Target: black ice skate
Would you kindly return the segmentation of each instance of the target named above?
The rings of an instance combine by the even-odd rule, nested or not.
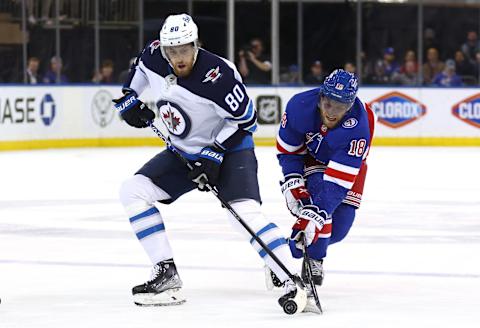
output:
[[[135,286],[132,290],[133,297],[135,305],[144,306],[157,306],[180,305],[187,301],[180,293],[182,283],[175,266],[173,259],[169,259],[158,263],[153,267],[151,280],[141,285]]]
[[[319,260],[315,260],[310,258],[309,261],[310,266],[312,271],[312,279],[315,285],[320,286],[322,285],[324,277],[323,264],[323,259]],[[303,263],[302,267],[302,271],[301,275],[303,280],[306,281],[305,263]]]
[[[264,266],[265,274],[265,281],[267,289],[267,290],[271,290],[275,287],[279,288],[284,287],[284,285],[285,283],[280,280],[277,276],[268,266]]]
[[[283,308],[284,312],[291,315],[293,314],[302,312],[307,304],[307,293],[305,285],[301,279],[297,276],[295,276],[295,281],[289,280],[285,281],[285,294],[278,299],[279,305]]]

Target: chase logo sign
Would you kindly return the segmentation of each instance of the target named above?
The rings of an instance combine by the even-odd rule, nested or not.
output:
[[[478,93],[461,101],[456,104],[452,107],[452,114],[459,119],[470,125],[480,128],[480,93]]]
[[[392,128],[398,128],[406,125],[416,120],[425,115],[427,111],[426,106],[413,98],[399,92],[390,92],[368,103],[369,106],[374,110],[378,117],[378,121],[383,124]]]
[[[46,94],[43,98],[40,105],[40,115],[41,119],[44,124],[44,125],[48,126],[52,123],[56,113],[56,106],[53,98],[50,94]]]

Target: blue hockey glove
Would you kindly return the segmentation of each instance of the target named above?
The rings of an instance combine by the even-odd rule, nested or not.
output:
[[[324,210],[319,209],[316,205],[305,205],[301,210],[297,220],[292,228],[292,233],[290,239],[290,246],[293,250],[293,247],[300,249],[303,249],[301,244],[302,242],[300,234],[301,232],[305,233],[307,244],[309,246],[317,241],[320,233],[322,229],[329,217],[328,213]]]
[[[311,197],[307,189],[302,174],[293,173],[285,176],[284,181],[280,182],[281,186],[281,190],[285,198],[287,206],[290,211],[292,215],[298,217],[303,206],[307,205],[312,203]]]
[[[119,111],[122,118],[131,126],[138,128],[144,128],[148,126],[147,121],[153,121],[155,117],[154,112],[150,109],[141,101],[137,99],[137,95],[135,92],[131,92],[124,95],[123,97],[112,100],[115,104],[115,108]]]
[[[189,172],[188,176],[192,181],[196,183],[199,190],[202,191],[208,191],[208,188],[205,187],[207,183],[214,187],[218,182],[220,172],[220,168],[223,161],[223,154],[221,150],[217,148],[211,147],[206,147],[201,150],[198,159],[194,163],[193,170]]]

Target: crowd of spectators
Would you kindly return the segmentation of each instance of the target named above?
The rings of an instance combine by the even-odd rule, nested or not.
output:
[[[42,70],[40,58],[33,56],[28,58],[26,72],[26,84],[54,84],[58,83],[62,84],[69,83],[70,79],[64,71],[62,58],[55,56],[50,59],[46,68]],[[114,62],[108,58],[101,63],[99,70],[92,73],[92,78],[89,82],[101,84],[114,84],[118,83],[123,84],[127,77],[135,58],[132,58],[129,64],[129,68],[116,75]],[[23,82],[21,76],[18,82]]]
[[[480,72],[480,43],[477,32],[468,30],[465,42],[459,46],[451,58],[440,56],[440,47],[435,37],[435,31],[428,27],[424,33],[424,45],[423,64],[419,65],[416,50],[410,49],[404,52],[402,61],[397,61],[397,54],[394,47],[386,47],[383,51],[383,56],[368,62],[362,52],[362,76],[364,83],[374,85],[390,85],[413,86],[419,85],[444,87],[477,85]],[[270,84],[270,77],[271,65],[268,55],[264,53],[263,41],[256,37],[251,42],[251,49],[256,49],[258,44],[258,51],[248,51],[242,49],[239,53],[239,66],[240,72],[247,84]],[[309,70],[301,82],[298,65],[293,64],[281,68],[280,82],[286,84],[297,84],[316,85],[320,84],[328,73],[320,59],[315,59],[309,66]],[[350,72],[359,74],[353,61],[346,61],[343,68]],[[418,75],[420,68],[422,74]],[[418,80],[421,75],[422,81]]]
[[[480,72],[480,43],[477,32],[468,30],[465,41],[450,58],[446,56],[442,57],[432,29],[425,29],[423,64],[419,65],[418,58],[415,50],[409,49],[399,56],[393,47],[386,47],[383,51],[383,56],[369,61],[362,52],[362,79],[365,84],[378,85],[389,85],[416,86],[421,85],[446,87],[479,85],[478,79]],[[246,84],[270,84],[272,65],[269,56],[265,51],[264,42],[259,38],[253,38],[248,44],[242,47],[238,53],[238,59],[237,66]],[[33,56],[28,59],[26,71],[27,84],[52,83],[67,83],[71,80],[64,70],[63,59],[55,56],[46,61],[42,60],[37,57]],[[326,68],[324,63],[318,58],[307,65],[308,69],[302,78],[298,67],[295,63],[281,68],[280,77],[280,83],[294,85],[298,84],[313,85],[319,85],[334,67]],[[128,75],[129,68],[117,73],[113,60],[107,59],[102,61],[100,69],[92,73],[90,83],[123,83]],[[347,71],[358,74],[354,61],[346,61],[343,67]],[[132,58],[128,67],[130,67],[134,59]],[[422,81],[418,81],[421,75]],[[23,82],[22,78],[17,82]],[[420,69],[422,74],[418,74]]]

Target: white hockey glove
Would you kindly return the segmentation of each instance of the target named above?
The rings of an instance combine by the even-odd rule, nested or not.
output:
[[[308,247],[309,246],[317,241],[319,234],[329,217],[328,213],[324,210],[320,210],[317,206],[313,205],[305,205],[301,210],[297,220],[292,228],[292,233],[290,239],[296,241],[296,247],[303,250],[302,246],[301,233],[304,231]]]
[[[287,206],[292,215],[298,217],[303,206],[308,205],[312,203],[311,197],[305,185],[304,178],[299,174],[293,173],[285,176],[284,181],[281,181],[281,190],[285,198]]]

